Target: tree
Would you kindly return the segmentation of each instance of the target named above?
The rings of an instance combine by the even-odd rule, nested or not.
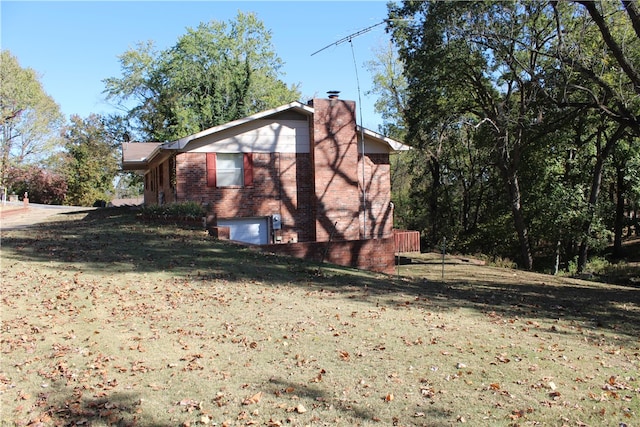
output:
[[[34,203],[49,204],[62,204],[66,198],[67,184],[65,178],[57,173],[44,169],[35,165],[28,165],[26,166],[9,166],[7,173],[7,186],[10,192],[20,195],[28,194],[29,201]]]
[[[415,146],[429,147],[435,162],[445,129],[455,129],[463,118],[470,119],[475,126],[485,126],[490,132],[484,134],[493,151],[493,164],[501,174],[520,248],[520,261],[525,268],[532,269],[533,257],[520,177],[523,156],[532,144],[545,133],[551,131],[552,126],[537,119],[545,103],[539,96],[538,74],[547,59],[539,53],[553,35],[553,16],[539,3],[473,2],[406,2],[404,7],[392,9],[392,18],[420,18],[419,25],[398,25],[394,32],[408,74],[410,96],[408,112],[409,136]]]
[[[403,73],[403,64],[399,59],[397,53],[390,44],[376,49],[374,59],[366,63],[368,71],[372,74],[373,82],[373,88],[367,93],[377,95],[378,99],[374,105],[374,110],[382,115],[383,123],[378,131],[399,141],[404,141],[406,134],[406,125],[404,121],[404,115],[406,107],[407,83]],[[398,153],[392,156],[391,181],[392,199],[394,203],[394,221],[397,227],[402,228],[408,227],[410,214],[409,209],[409,195],[411,188],[411,164],[412,153]]]
[[[556,15],[557,51],[555,57],[559,63],[561,80],[551,95],[558,105],[585,111],[589,110],[602,116],[603,120],[593,131],[595,137],[591,139],[595,145],[595,162],[593,166],[587,208],[589,213],[584,217],[577,270],[582,271],[586,265],[590,243],[594,234],[593,226],[599,219],[595,217],[603,176],[607,161],[618,145],[624,142],[628,131],[640,137],[640,75],[636,69],[640,58],[640,25],[635,5],[629,2],[594,2],[578,1],[574,3],[553,3]]]
[[[136,49],[130,50],[120,56],[123,76],[119,78],[109,78],[105,80],[107,98],[124,105],[134,105],[128,111],[128,116],[148,139],[160,141],[172,140],[297,99],[300,95],[296,87],[288,87],[280,80],[282,61],[276,55],[271,44],[271,35],[253,13],[245,14],[239,12],[235,20],[228,23],[213,21],[188,29],[172,48],[162,51],[155,50],[152,42],[138,45]]]
[[[42,160],[46,156],[50,155],[59,143],[58,132],[63,119],[58,106],[52,98],[46,94],[35,71],[29,68],[22,68],[17,59],[8,50],[3,50],[0,55],[0,185],[4,187],[8,168],[11,164],[18,165]]]
[[[61,167],[68,183],[68,190],[65,203],[70,205],[91,206],[100,201],[108,201],[114,192],[114,180],[119,168],[119,159],[115,147],[117,143],[107,129],[104,118],[96,115],[92,115],[85,119],[75,115],[71,117],[71,122],[64,131],[65,149]]]
[[[541,2],[527,1],[501,2],[427,2],[405,1],[403,5],[390,7],[389,26],[399,50],[408,84],[408,100],[405,114],[408,143],[423,152],[425,185],[414,182],[411,188],[424,190],[415,194],[434,230],[461,204],[468,213],[468,183],[476,183],[493,202],[475,209],[477,221],[466,222],[475,230],[463,226],[457,229],[480,236],[484,229],[509,240],[509,234],[500,229],[505,212],[500,211],[503,201],[509,202],[509,214],[518,240],[520,264],[530,269],[534,256],[542,257],[555,245],[556,265],[562,246],[567,257],[577,256],[580,271],[586,265],[588,249],[604,242],[614,227],[620,235],[621,198],[616,212],[612,203],[599,197],[605,180],[612,185],[613,166],[617,167],[619,193],[628,192],[624,177],[630,176],[633,162],[621,162],[618,147],[624,143],[637,144],[640,128],[640,89],[637,66],[640,61],[640,20],[635,2]],[[477,160],[491,167],[475,174],[463,163],[464,141],[470,142]],[[498,172],[504,187],[501,196],[493,187]],[[454,181],[461,183],[459,195],[451,192]],[[615,165],[611,164],[612,153],[616,154]],[[470,125],[474,133],[462,131]]]

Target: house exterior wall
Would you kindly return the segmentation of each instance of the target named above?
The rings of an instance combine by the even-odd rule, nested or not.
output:
[[[395,273],[395,242],[393,236],[388,238],[329,242],[307,242],[285,245],[263,245],[256,248],[262,252],[273,253],[301,258],[320,263],[324,262],[389,274]]]
[[[247,187],[207,187],[206,153],[197,153],[189,152],[176,155],[176,185],[177,201],[196,201],[206,206],[209,215],[215,218],[260,217],[280,214],[282,221],[282,230],[274,230],[274,239],[281,242],[302,241],[313,241],[315,237],[310,214],[312,202],[312,195],[310,191],[312,170],[309,153],[253,153],[253,184]]]
[[[358,182],[358,154],[356,129],[355,102],[342,100],[335,99],[313,99],[314,112],[313,127],[313,161],[315,172],[314,183],[315,193],[316,237],[317,241],[340,240],[356,240],[361,238],[360,223],[362,197]]]
[[[265,217],[278,214],[282,221],[282,229],[273,231],[272,240],[277,243],[344,241],[387,238],[392,236],[393,213],[390,202],[390,168],[388,148],[377,142],[367,141],[363,156],[355,116],[355,102],[336,99],[313,99],[313,119],[299,113],[287,112],[243,124],[236,129],[226,129],[190,142],[186,152],[166,152],[155,157],[145,174],[145,204],[195,201],[208,207],[208,216],[215,222],[215,218]],[[251,185],[244,187],[212,187],[207,185],[207,154],[212,153],[251,153],[253,177]]]
[[[358,169],[361,174],[364,160],[364,181],[360,176],[360,192],[362,192],[362,182],[366,182],[365,183],[366,216],[361,223],[361,233],[366,239],[379,238],[387,238],[392,236],[393,220],[393,212],[391,200],[390,161],[388,153],[369,153],[359,157]]]
[[[293,113],[279,113],[267,119],[256,120],[233,129],[226,129],[217,133],[205,136],[198,140],[191,143],[189,152],[209,152],[215,145],[215,151],[231,153],[240,152],[252,152],[309,153],[310,147],[308,117]]]
[[[161,204],[170,203],[175,202],[173,186],[171,182],[171,174],[170,159],[166,156],[162,156],[150,164],[148,169],[145,174],[144,179],[144,198],[145,204]]]

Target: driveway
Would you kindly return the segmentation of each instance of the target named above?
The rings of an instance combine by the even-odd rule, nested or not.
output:
[[[85,211],[95,210],[97,208],[89,207],[61,206],[35,204],[31,203],[25,208],[22,203],[6,203],[0,207],[0,230],[10,230],[28,227],[28,226],[44,222],[54,215],[63,213]]]

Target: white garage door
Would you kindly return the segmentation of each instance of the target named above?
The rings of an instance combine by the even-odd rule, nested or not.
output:
[[[252,244],[265,244],[269,243],[268,234],[268,219],[263,217],[258,218],[251,218],[221,219],[217,221],[217,226],[222,226],[229,227],[230,231],[229,239]]]

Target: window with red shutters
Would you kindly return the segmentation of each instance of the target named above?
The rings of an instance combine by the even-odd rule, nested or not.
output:
[[[206,159],[207,177],[207,187],[220,187],[253,186],[253,158],[251,153],[207,153]]]

